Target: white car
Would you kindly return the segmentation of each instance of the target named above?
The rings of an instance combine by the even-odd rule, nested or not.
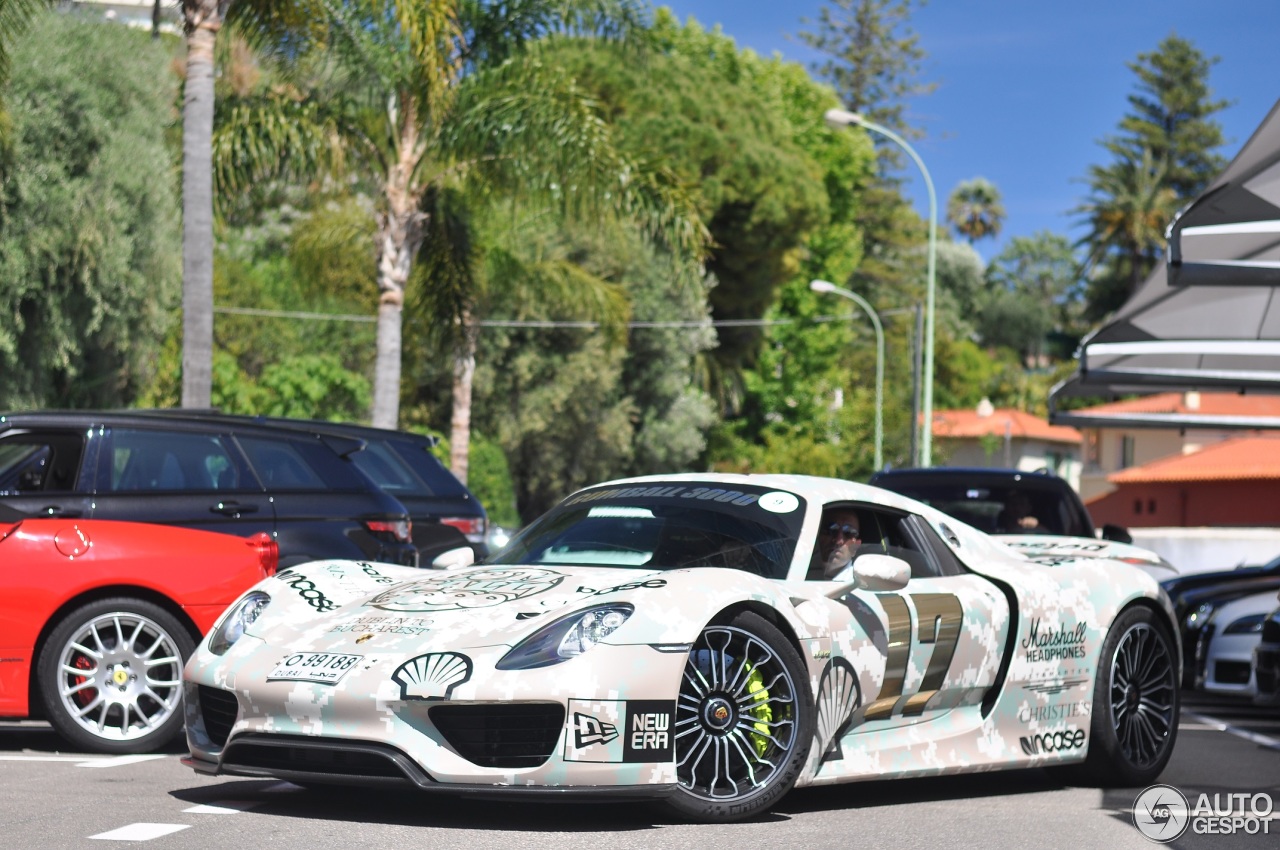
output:
[[[1278,594],[1273,589],[1233,600],[1216,606],[1200,633],[1195,650],[1196,688],[1211,693],[1252,697],[1258,692],[1253,662],[1254,649],[1259,645],[1264,622],[1269,614],[1277,608]]]
[[[277,778],[299,783],[411,788],[454,795],[663,800],[682,818],[723,823],[769,810],[791,787],[1029,767],[1059,767],[1105,785],[1146,786],[1160,776],[1177,738],[1181,653],[1173,610],[1156,580],[1123,560],[1062,555],[1040,564],[933,508],[886,490],[839,480],[801,476],[686,474],[606,483],[571,495],[478,567],[423,570],[336,560],[299,565],[260,583],[233,605],[202,643],[184,672],[189,766],[202,773]],[[861,541],[844,571],[829,573],[832,546]]]

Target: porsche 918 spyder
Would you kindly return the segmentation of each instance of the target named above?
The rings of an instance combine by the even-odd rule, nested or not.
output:
[[[729,822],[765,811],[795,786],[1039,766],[1110,784],[1148,785],[1168,762],[1177,734],[1181,650],[1168,601],[1152,577],[1121,559],[1058,557],[1042,564],[920,502],[868,485],[806,476],[689,474],[612,481],[575,493],[521,532],[483,565],[428,572],[345,560],[302,564],[261,582],[232,606],[190,660],[185,672],[189,766],[208,774],[274,777],[300,783],[408,787],[454,794],[658,799],[689,819]],[[857,539],[849,563],[830,570],[830,540]]]

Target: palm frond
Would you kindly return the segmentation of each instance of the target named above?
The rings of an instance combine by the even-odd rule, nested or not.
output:
[[[510,58],[531,42],[550,35],[587,36],[625,43],[647,36],[650,15],[648,5],[640,0],[507,0],[500,2],[485,0],[457,0],[459,18],[471,35],[467,48],[467,60],[476,66],[497,63]]]
[[[564,215],[583,220],[611,214],[636,220],[653,236],[678,249],[700,255],[711,240],[697,213],[694,199],[670,170],[627,159],[615,144],[611,130],[599,113],[597,103],[564,71],[527,56],[472,75],[461,83],[451,122],[441,139],[442,161],[466,164],[487,186],[559,208]]]
[[[336,112],[313,100],[299,101],[277,91],[258,96],[239,99],[219,105],[212,142],[212,160],[217,198],[233,197],[258,182],[287,177],[309,179],[322,175],[338,175],[344,171],[347,147],[359,142],[349,125],[342,124]]]

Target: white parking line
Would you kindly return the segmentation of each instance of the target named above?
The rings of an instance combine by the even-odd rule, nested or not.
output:
[[[1182,716],[1191,718],[1196,721],[1202,726],[1212,730],[1225,732],[1251,742],[1271,749],[1280,750],[1280,739],[1245,730],[1192,711],[1183,711]],[[1180,729],[1189,727],[1184,724],[1180,724]]]
[[[124,766],[153,760],[167,758],[163,755],[129,755],[88,760],[83,760],[75,766],[87,768],[107,768]]]
[[[150,823],[136,823],[91,836],[90,839],[126,841],[143,841],[161,837],[189,828],[189,825]]]
[[[259,801],[219,801],[219,804],[201,804],[184,809],[183,813],[233,814],[248,810],[259,805]]]

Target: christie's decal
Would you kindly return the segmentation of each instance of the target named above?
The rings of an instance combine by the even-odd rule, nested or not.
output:
[[[760,500],[759,495],[717,488],[674,486],[651,486],[645,487],[617,488],[591,491],[577,495],[564,502],[564,506],[586,503],[606,499],[651,498],[680,498],[727,503],[739,506],[746,506],[754,504]]]
[[[1085,657],[1085,645],[1086,624],[1080,622],[1074,629],[1068,630],[1065,624],[1060,624],[1057,630],[1041,630],[1041,621],[1038,617],[1032,621],[1029,633],[1020,644],[1026,655],[1028,661],[1035,662],[1057,661],[1069,659],[1079,659]]]
[[[1019,720],[1024,723],[1036,722],[1041,723],[1060,721],[1076,717],[1088,717],[1090,713],[1090,704],[1086,702],[1071,702],[1066,704],[1050,705],[1028,706],[1020,710],[1018,716]]]

